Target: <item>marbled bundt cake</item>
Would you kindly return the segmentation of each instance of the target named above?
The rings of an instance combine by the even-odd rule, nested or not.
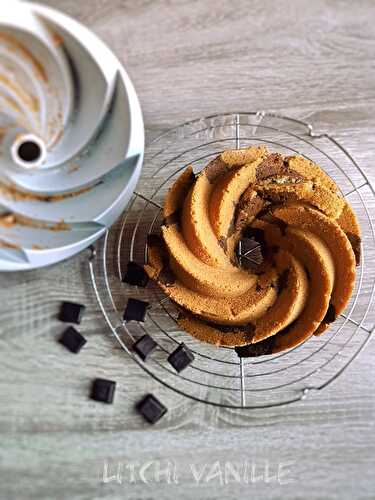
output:
[[[148,274],[180,308],[179,323],[187,332],[201,340],[220,346],[247,346],[246,355],[270,354],[294,347],[313,335],[321,334],[345,308],[350,298],[355,282],[355,270],[360,258],[360,230],[351,207],[340,194],[335,183],[320,167],[301,157],[285,157],[277,153],[269,153],[265,147],[258,146],[246,149],[226,151],[212,161],[196,176],[190,166],[178,177],[166,196],[164,207],[164,220],[160,235],[152,235],[148,242],[148,261],[145,267]],[[238,256],[238,247],[253,239],[261,244],[262,261],[253,265],[245,265]]]

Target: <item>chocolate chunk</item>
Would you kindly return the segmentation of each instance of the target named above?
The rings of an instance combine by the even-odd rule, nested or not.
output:
[[[168,362],[174,367],[177,372],[181,372],[182,371],[193,362],[194,358],[193,354],[184,343],[181,343],[177,349],[171,353],[168,357]]]
[[[346,235],[350,242],[355,256],[356,261],[356,265],[359,266],[360,265],[361,257],[361,238],[358,236],[352,233],[346,233]]]
[[[266,203],[263,199],[251,189],[246,190],[242,196],[240,200],[239,205],[240,209],[244,211],[247,214],[248,218],[252,218],[256,216],[264,207]]]
[[[242,267],[247,268],[255,272],[260,271],[263,264],[270,259],[269,250],[266,244],[265,238],[264,231],[258,228],[246,227],[242,233],[241,244],[241,254],[244,254],[248,251],[254,248],[251,258],[243,257],[241,261]]]
[[[258,242],[251,238],[242,238],[240,242],[242,246],[238,245],[237,252],[240,257],[241,265],[242,268],[250,270],[254,272],[258,270],[263,261],[262,248]]]
[[[337,317],[335,309],[332,303],[330,303],[325,316],[322,322],[326,324],[328,324],[333,323],[336,319]]]
[[[70,351],[73,353],[78,353],[81,349],[86,343],[87,341],[75,328],[70,326],[63,333],[59,340],[59,344],[60,343]]]
[[[85,310],[85,306],[80,304],[69,302],[63,302],[60,312],[59,316],[59,320],[63,322],[79,324],[81,323],[82,316]]]
[[[116,386],[116,382],[109,380],[99,378],[94,380],[92,387],[91,394],[91,399],[109,404],[112,404],[113,402]]]
[[[229,166],[224,162],[221,160],[220,156],[210,162],[204,170],[203,172],[204,174],[207,178],[210,183],[215,183],[217,179],[217,178],[226,173],[230,170],[230,166]]]
[[[252,238],[243,237],[240,241],[241,245],[241,251],[242,255],[246,254],[247,253],[254,253],[258,250],[260,251],[261,246],[259,242]]]
[[[143,267],[135,262],[129,261],[127,265],[127,270],[123,278],[123,282],[127,283],[133,286],[146,287],[149,280],[148,276]]]
[[[266,157],[260,164],[256,169],[256,179],[261,180],[286,172],[287,168],[285,167],[283,157],[277,153],[273,153]]]
[[[144,362],[150,354],[156,349],[157,345],[158,344],[154,341],[152,337],[147,334],[146,334],[136,341],[133,345],[133,349],[140,357]]]
[[[129,298],[127,304],[126,308],[124,312],[123,319],[126,321],[133,321],[131,320],[137,321],[144,322],[147,308],[149,307],[149,303],[144,301],[132,298]]]
[[[274,337],[270,337],[258,343],[243,346],[235,347],[235,351],[240,358],[256,357],[269,354],[272,354],[273,349],[275,341]]]
[[[151,394],[148,394],[135,406],[138,411],[149,423],[154,424],[158,421],[167,413],[167,409],[156,397]]]
[[[247,203],[247,204],[244,208],[246,211],[249,217],[253,217],[257,216],[260,211],[265,207],[266,203],[267,202],[260,197],[261,196],[257,196]]]
[[[265,238],[264,231],[261,229],[249,227],[247,227],[242,233],[244,238],[247,238],[255,240],[257,242],[262,245],[265,244]]]

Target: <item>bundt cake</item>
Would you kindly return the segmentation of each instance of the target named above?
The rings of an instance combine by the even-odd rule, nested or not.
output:
[[[300,156],[285,157],[278,153],[270,153],[264,146],[255,146],[245,149],[224,151],[195,176],[190,166],[180,174],[167,194],[164,205],[164,218],[160,234],[149,235],[148,244],[148,259],[145,268],[147,273],[179,308],[178,324],[197,339],[220,346],[241,347],[241,355],[252,356],[274,353],[297,346],[313,335],[319,335],[345,310],[354,287],[356,267],[359,263],[361,243],[360,230],[353,209],[342,196],[333,180],[316,164]],[[261,259],[256,262],[241,258],[239,247],[255,241],[261,246]]]

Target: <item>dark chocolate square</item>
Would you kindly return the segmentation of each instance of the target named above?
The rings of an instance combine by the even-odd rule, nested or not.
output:
[[[116,382],[114,381],[103,379],[98,378],[93,381],[92,389],[91,394],[91,399],[109,404],[112,404],[113,402],[116,386]]]
[[[193,362],[194,358],[193,354],[184,343],[181,343],[177,349],[171,353],[168,357],[168,362],[174,367],[177,372],[181,372],[182,371]]]
[[[123,282],[127,283],[133,286],[146,287],[149,280],[149,278],[146,272],[142,266],[133,261],[129,261],[127,265],[127,270],[125,275],[123,278]]]
[[[152,337],[147,334],[143,336],[134,343],[133,348],[136,353],[140,356],[143,361],[145,361],[150,354],[154,351],[157,346],[157,344],[153,339]]]
[[[61,308],[59,317],[60,321],[71,323],[80,324],[81,322],[82,316],[85,310],[85,306],[80,304],[69,302],[63,302]]]
[[[126,321],[131,321],[131,320],[144,322],[146,313],[149,303],[138,299],[129,298],[127,304],[124,314],[123,319]]]
[[[151,394],[148,394],[138,403],[136,407],[138,411],[149,423],[154,424],[158,421],[164,416],[167,411],[167,409],[156,397]]]
[[[78,353],[81,349],[86,343],[87,341],[74,327],[70,326],[64,331],[59,340],[59,342],[63,345],[70,351],[73,353]]]

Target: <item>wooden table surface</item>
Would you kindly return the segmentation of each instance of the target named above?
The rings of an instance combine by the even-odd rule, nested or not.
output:
[[[358,500],[375,498],[375,389],[375,347],[373,342],[337,381],[321,392],[292,405],[253,412],[221,410],[183,398],[151,381],[141,369],[115,346],[97,306],[87,271],[87,252],[66,262],[44,270],[0,276],[0,350],[2,374],[0,384],[0,500],[47,499],[203,499],[339,499]],[[142,104],[148,137],[185,121],[210,114],[236,110],[268,109],[313,122],[318,130],[330,132],[349,149],[371,180],[375,180],[373,163],[375,140],[375,2],[367,0],[355,3],[335,0],[267,1],[117,0],[50,0],[45,3],[58,8],[86,23],[114,49],[129,70]],[[63,328],[56,318],[60,302],[70,298],[89,306],[81,328],[89,343],[79,356],[70,355],[55,341]],[[167,417],[151,428],[134,412],[134,404],[141,394],[152,391],[171,409]],[[115,405],[96,404],[88,399],[90,381],[98,375],[118,381]],[[231,474],[231,466],[247,466],[256,476]],[[119,468],[121,482],[103,475],[107,464],[109,477]]]

